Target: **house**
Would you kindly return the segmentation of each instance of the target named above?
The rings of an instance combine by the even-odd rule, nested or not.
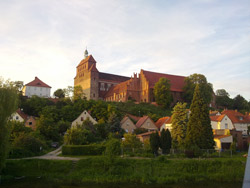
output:
[[[29,116],[26,114],[20,109],[19,109],[14,113],[13,113],[10,119],[13,121],[24,122],[25,126],[28,127],[32,128],[34,131],[36,128],[36,118],[33,116]]]
[[[248,117],[249,116],[244,115],[236,110],[225,110],[220,113],[223,115],[227,115],[230,120],[231,120],[236,131],[241,131],[243,136],[247,137],[249,135],[248,130],[249,125],[250,127],[250,121]]]
[[[224,114],[220,115],[210,116],[211,123],[212,127],[212,129],[227,129],[231,130],[234,129],[234,126],[231,120],[226,114]]]
[[[138,128],[143,128],[148,130],[149,131],[158,131],[158,129],[154,122],[151,118],[147,116],[142,116],[144,117],[141,117],[138,121],[135,126]]]
[[[50,97],[50,93],[51,87],[42,81],[37,77],[35,77],[35,79],[24,86],[22,90],[23,95],[29,97],[33,97],[31,96],[35,95],[39,97],[44,97],[48,98]]]
[[[136,127],[133,121],[127,116],[126,116],[121,120],[120,124],[122,129],[123,129],[128,133],[133,133],[136,128]]]
[[[215,143],[216,144],[215,149],[219,150],[222,149],[230,149],[230,147],[233,141],[233,136],[231,135],[214,135],[214,139]]]
[[[84,121],[87,119],[89,119],[93,124],[97,124],[97,121],[94,119],[92,117],[85,109],[77,118],[78,119],[76,119],[72,122],[71,127],[74,127],[78,125],[81,125],[83,122]]]
[[[136,135],[136,136],[141,142],[145,142],[145,141],[150,139],[150,135],[153,133],[155,133],[155,131],[150,131],[152,132],[148,132]]]
[[[168,117],[163,117],[159,119],[158,120],[155,124],[160,131],[162,131],[162,129],[168,129],[171,133],[172,126],[171,121],[171,117],[170,117],[166,116]]]

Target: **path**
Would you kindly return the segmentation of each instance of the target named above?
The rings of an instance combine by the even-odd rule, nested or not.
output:
[[[247,161],[245,169],[245,174],[243,184],[243,188],[250,188],[250,145],[248,151]]]

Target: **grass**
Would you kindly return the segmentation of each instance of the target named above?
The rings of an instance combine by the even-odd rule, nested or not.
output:
[[[89,157],[80,160],[75,164],[69,161],[37,160],[39,159],[29,160],[8,160],[5,168],[3,172],[2,180],[5,182],[9,182],[13,181],[14,177],[19,177],[24,176],[31,181],[35,181],[38,176],[44,181],[74,185],[80,185],[88,183],[107,184],[107,183],[118,184],[157,184],[161,185],[172,184],[206,184],[210,183],[241,184],[243,179],[246,160],[245,158],[238,158],[230,159],[226,158],[216,159],[172,159],[170,160],[166,157],[159,157],[155,159],[149,159],[145,160],[139,159],[127,159],[117,158],[113,160],[101,156],[97,157]]]

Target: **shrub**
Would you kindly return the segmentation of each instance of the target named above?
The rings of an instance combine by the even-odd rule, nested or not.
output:
[[[102,154],[105,150],[105,146],[102,144],[93,144],[89,145],[66,145],[62,147],[62,154],[65,155],[102,155]]]
[[[112,158],[121,154],[121,144],[120,140],[119,140],[115,138],[111,138],[107,141],[106,146],[105,154],[109,157]]]

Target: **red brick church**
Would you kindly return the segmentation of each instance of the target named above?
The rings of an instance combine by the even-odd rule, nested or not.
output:
[[[88,55],[87,49],[85,51],[85,58],[78,64],[77,69],[76,75],[74,79],[74,86],[80,85],[83,89],[83,91],[88,99],[92,99],[96,100],[100,99],[108,101],[120,101],[124,102],[130,99],[136,100],[138,102],[154,102],[154,98],[153,91],[155,83],[162,77],[164,77],[170,80],[171,88],[171,92],[173,96],[174,102],[181,100],[181,95],[185,77],[181,76],[172,75],[147,71],[142,69],[138,75],[137,73],[130,77],[128,77],[117,75],[100,72],[98,70],[96,67],[96,62],[92,55]]]

